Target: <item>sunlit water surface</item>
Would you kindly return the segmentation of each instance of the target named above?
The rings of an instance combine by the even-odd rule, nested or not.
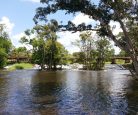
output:
[[[103,71],[72,71],[61,71],[51,72],[32,70],[20,70],[9,72],[0,71],[0,115],[128,115],[128,114],[132,115],[136,115],[138,111],[138,81],[134,80],[131,76],[128,76],[128,70],[117,70],[111,69]]]

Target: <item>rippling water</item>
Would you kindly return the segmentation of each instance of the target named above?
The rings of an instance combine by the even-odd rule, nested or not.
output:
[[[127,75],[129,71],[125,70],[120,70],[94,71],[64,71],[50,72],[42,71],[42,72],[35,70],[17,70],[19,71],[7,72],[0,72],[0,115],[125,115],[129,114],[132,115],[136,115],[138,111],[138,82],[131,77]]]

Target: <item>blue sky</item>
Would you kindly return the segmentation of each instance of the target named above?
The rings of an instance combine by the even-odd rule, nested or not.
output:
[[[34,24],[32,20],[33,17],[35,13],[35,9],[39,6],[39,4],[25,1],[21,0],[1,0],[0,3],[0,17],[6,16],[5,17],[9,18],[10,21],[15,24],[15,27],[13,29],[12,34],[16,34],[20,32],[25,30],[26,29],[32,27]]]
[[[30,29],[35,25],[33,21],[33,16],[34,18],[36,8],[37,8],[43,5],[39,3],[39,0],[1,0],[0,3],[0,23],[4,23],[7,27],[7,31],[9,32],[11,40],[14,46],[18,47],[22,45],[19,42],[20,38],[25,35],[23,33],[26,29]],[[94,21],[87,16],[82,15],[84,14],[77,13],[75,16],[71,15],[65,15],[64,12],[60,11],[53,15],[48,16],[48,19],[53,19],[53,18],[59,21],[59,22],[62,21],[65,23],[69,20],[73,21],[75,24],[79,24],[83,22],[87,23],[85,24],[94,23]],[[71,53],[75,51],[79,51],[79,48],[76,47],[72,45],[72,41],[73,42],[77,39],[79,39],[79,33],[72,34],[69,32],[62,32],[58,33],[59,37],[61,37],[57,40],[62,43],[70,52]],[[96,3],[99,0],[95,0]]]
[[[0,18],[5,17],[9,18],[10,21],[15,24],[15,28],[14,26],[12,34],[13,34],[13,35],[23,31],[34,26],[33,18],[35,14],[35,11],[37,7],[41,6],[43,5],[36,1],[40,1],[38,0],[1,0],[0,3]],[[60,11],[60,12],[57,13],[53,15],[49,16],[49,19],[52,19],[53,17],[59,21],[63,20],[64,21],[66,22],[66,20],[70,20],[74,17],[67,15],[65,16],[63,15],[64,13]]]

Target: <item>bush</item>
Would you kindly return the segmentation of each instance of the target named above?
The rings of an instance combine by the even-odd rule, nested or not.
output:
[[[0,68],[3,68],[6,64],[6,60],[7,62],[6,56],[7,56],[4,50],[5,49],[1,49],[0,47]]]
[[[15,68],[16,69],[23,69],[25,68],[20,65],[16,65]]]

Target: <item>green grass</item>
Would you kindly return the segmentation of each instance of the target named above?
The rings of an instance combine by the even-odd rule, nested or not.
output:
[[[117,59],[116,62],[116,64],[121,64],[119,65],[125,64],[125,60],[121,60]]]
[[[105,64],[111,64],[111,62],[107,61],[109,62],[105,62]]]
[[[125,63],[125,60],[116,59],[116,64],[124,65],[131,64],[131,62],[129,63]],[[110,60],[109,62],[105,62],[105,64],[111,64]]]
[[[27,63],[18,63],[13,65],[9,68],[8,69],[8,70],[12,70],[21,69],[29,69],[33,68],[33,64]]]

